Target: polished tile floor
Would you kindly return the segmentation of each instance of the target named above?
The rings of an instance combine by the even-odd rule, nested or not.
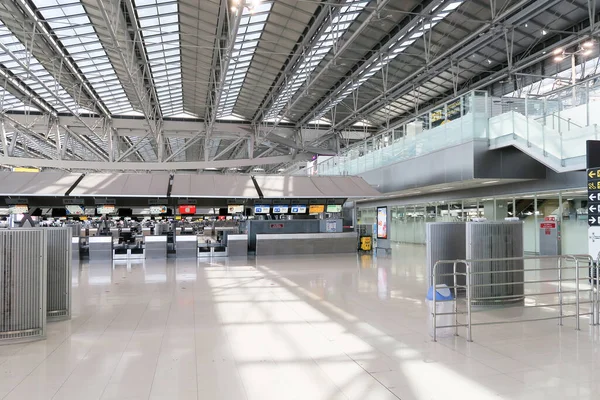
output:
[[[559,328],[556,320],[476,327],[473,331],[474,343],[467,343],[462,329],[459,337],[445,337],[434,343],[428,336],[424,247],[396,246],[391,257],[374,259],[369,256],[312,256],[200,262],[182,260],[99,263],[73,263],[73,318],[69,321],[49,324],[47,341],[0,346],[0,399],[232,399],[236,400],[401,399],[599,399],[600,351],[598,328],[589,326],[587,318],[582,318],[581,331],[574,330],[572,318]],[[499,313],[511,319],[521,314],[520,307]],[[493,319],[494,310],[477,314],[477,319]],[[541,315],[554,311],[539,307],[532,309]]]

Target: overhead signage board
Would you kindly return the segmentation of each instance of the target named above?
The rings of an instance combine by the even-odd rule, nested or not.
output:
[[[164,214],[167,212],[167,207],[163,205],[154,205],[149,207],[149,211],[151,215],[155,215]]]
[[[242,205],[228,205],[228,214],[234,214],[243,213],[244,211],[244,206]]]
[[[600,226],[600,141],[592,140],[588,140],[586,143],[586,164],[587,188],[588,202],[587,206],[588,220],[588,226]]]

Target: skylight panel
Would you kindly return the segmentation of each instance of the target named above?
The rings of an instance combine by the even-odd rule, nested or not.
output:
[[[25,68],[18,63],[6,52],[0,53],[0,62],[7,68],[26,85],[37,93],[36,94],[53,107],[58,112],[67,112],[77,113],[81,111],[85,112],[89,112],[89,110],[80,109],[76,101],[68,94],[63,87],[39,62],[23,45],[1,21],[0,24],[0,43],[23,64]],[[35,70],[35,76],[30,72]],[[28,65],[30,69],[26,68]]]
[[[48,0],[32,0],[35,6],[51,28],[58,39],[72,57],[73,61],[88,81],[101,100],[112,114],[116,114],[131,111],[133,108],[126,95],[111,63],[82,5],[80,0],[61,0],[54,4],[50,5]]]
[[[443,9],[439,11],[439,5],[435,6],[432,10],[433,17],[427,23],[424,18],[420,18],[416,27],[409,29],[407,33],[397,39],[394,43],[389,46],[387,55],[381,60],[366,67],[356,82],[348,82],[336,99],[329,103],[325,108],[315,115],[315,119],[321,118],[330,110],[346,98],[350,94],[391,61],[404,51],[420,37],[430,30],[453,11],[457,9],[465,0],[459,0],[449,4]]]
[[[336,42],[340,39],[350,25],[360,14],[364,9],[368,2],[363,0],[346,0],[343,6],[338,14],[330,20],[328,25],[316,42],[309,54],[305,56],[296,71],[296,73],[287,84],[285,89],[281,92],[265,116],[266,120],[277,118],[280,114],[285,105],[296,93],[323,59],[331,50]]]
[[[251,62],[257,47],[270,11],[272,6],[272,2],[262,2],[251,8],[244,7],[238,28],[236,34],[229,64],[226,72],[224,84],[219,103],[217,106],[217,118],[223,118],[231,116],[236,103]]]
[[[139,21],[153,80],[156,88],[165,88],[157,92],[158,102],[164,116],[183,113],[183,98],[181,64],[180,33],[178,10],[178,3],[171,0],[134,0],[135,6]]]

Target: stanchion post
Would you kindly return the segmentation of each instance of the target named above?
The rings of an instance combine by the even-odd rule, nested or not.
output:
[[[558,264],[558,284],[559,306],[559,323],[558,323],[561,327],[563,324],[563,306],[562,285],[562,257],[559,257],[557,262]]]
[[[580,312],[579,283],[580,285],[579,278],[579,263],[578,259],[575,259],[575,274],[576,286],[575,290],[576,294],[576,330],[580,330]]]
[[[459,336],[458,331],[458,295],[457,288],[458,290],[457,282],[458,284],[457,275],[457,270],[456,272],[457,262],[455,261],[454,260],[453,267],[454,290],[454,307],[455,321],[454,326],[455,324],[455,336]]]
[[[437,340],[437,317],[436,313],[437,309],[436,298],[437,297],[436,284],[437,279],[436,278],[436,268],[438,264],[436,263],[435,263],[432,270],[433,278],[433,293],[432,295],[433,309],[432,313],[433,317],[433,341],[436,342]]]
[[[471,316],[471,263],[466,261],[466,284],[467,288],[466,289],[467,311],[467,341],[472,343]]]

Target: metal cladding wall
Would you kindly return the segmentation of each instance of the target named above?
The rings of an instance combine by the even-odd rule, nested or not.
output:
[[[426,256],[427,276],[429,280],[429,286],[433,285],[432,273],[433,267],[436,262],[440,260],[454,260],[466,258],[466,224],[462,222],[437,222],[437,223],[426,223]],[[449,286],[454,286],[454,280],[453,276],[438,276],[441,274],[453,274],[453,264],[439,264],[436,270],[438,277],[435,284],[445,284]],[[457,277],[457,285],[465,285],[466,278],[463,274]],[[457,264],[457,272],[465,273],[465,264]]]
[[[46,334],[47,253],[47,231],[42,229],[16,229],[14,230],[0,230],[0,343],[18,341],[44,339]]]
[[[486,272],[490,271],[496,273],[471,274],[471,285],[484,285],[497,284],[494,286],[477,286],[472,288],[471,296],[474,304],[489,305],[520,301],[524,299],[524,287],[523,283],[524,277],[524,260],[506,261],[472,262],[472,272]],[[478,259],[523,257],[523,223],[519,221],[512,222],[506,221],[502,222],[470,222],[466,224],[466,259]],[[500,271],[516,270],[516,272],[504,272]]]
[[[47,280],[48,284],[47,289],[47,317],[49,321],[55,321],[71,318],[71,256],[72,249],[71,245],[72,229],[68,227],[63,228],[44,228],[47,232]]]

